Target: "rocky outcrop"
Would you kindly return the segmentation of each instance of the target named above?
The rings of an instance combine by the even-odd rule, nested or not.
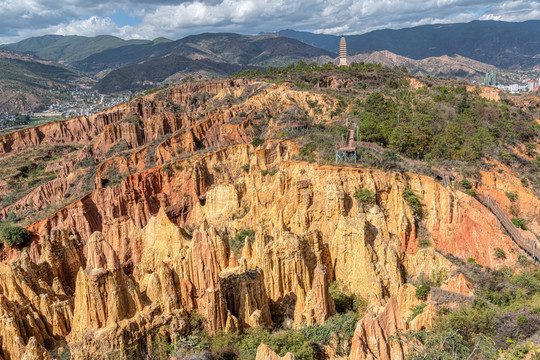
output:
[[[471,285],[442,254],[450,253],[463,259],[473,257],[479,264],[495,267],[514,261],[515,244],[498,228],[496,218],[476,199],[425,176],[387,172],[372,169],[337,167],[294,161],[300,147],[294,142],[267,140],[259,147],[249,144],[255,124],[263,118],[273,130],[286,128],[287,113],[276,110],[280,106],[291,113],[304,109],[315,124],[334,107],[335,101],[324,96],[292,90],[290,84],[270,85],[240,79],[187,84],[142,98],[89,118],[79,118],[2,137],[4,153],[48,143],[86,143],[83,149],[64,163],[58,179],[43,185],[12,205],[21,211],[37,201],[39,210],[60,200],[75,186],[93,185],[82,197],[29,227],[41,240],[36,239],[13,266],[0,266],[0,339],[3,359],[22,358],[32,340],[32,349],[69,345],[74,359],[92,359],[98,355],[128,357],[150,347],[151,335],[158,332],[174,341],[189,333],[190,317],[203,316],[208,334],[269,326],[284,319],[286,325],[323,324],[336,310],[327,288],[336,279],[346,289],[369,300],[369,311],[356,330],[351,359],[400,359],[406,350],[401,345],[385,342],[397,330],[429,328],[438,308],[471,301]],[[423,312],[408,323],[412,307],[421,304],[408,280],[417,281],[435,278],[442,288],[435,288]],[[414,215],[402,194],[410,187],[422,202],[422,220]],[[240,256],[229,249],[241,229],[255,232],[253,243],[246,237]],[[355,85],[339,74],[321,80],[319,86],[345,88]],[[359,188],[371,190],[376,196],[373,204],[360,204],[353,195]],[[500,198],[504,187],[498,178],[477,187],[479,192],[494,191]],[[492,256],[495,246],[504,250],[509,258],[503,261]],[[535,213],[537,204],[533,201],[519,209],[525,214]],[[100,165],[83,170],[79,162],[91,158]],[[260,358],[278,358],[269,348],[262,347]],[[432,243],[429,249],[418,249],[419,235]],[[20,250],[5,251],[5,260],[18,257]],[[525,200],[531,194],[521,191]],[[195,151],[212,148],[204,153]]]
[[[35,254],[34,256],[39,259],[36,263],[41,264],[46,263],[50,265],[52,276],[58,279],[60,284],[69,288],[69,293],[73,293],[75,289],[77,274],[80,268],[85,266],[85,261],[82,244],[78,236],[69,234],[66,230],[52,230],[49,236],[43,235],[41,238],[40,250],[41,254],[38,258]]]
[[[502,91],[498,89],[493,87],[483,86],[466,86],[466,90],[470,92],[477,92],[480,97],[490,100],[495,101],[499,101],[502,97],[506,98],[507,97]]]
[[[461,273],[457,275],[450,278],[441,288],[441,289],[468,296],[473,296],[474,294],[473,286],[469,280]]]
[[[236,273],[222,274],[220,276],[227,298],[227,307],[232,315],[237,321],[236,326],[231,324],[227,327],[234,327],[241,332],[250,327],[269,327],[272,323],[269,302],[264,283],[264,275],[261,269],[257,269],[253,270],[248,270],[245,272],[237,274]],[[234,321],[232,317],[230,321]]]
[[[207,234],[196,230],[193,235],[192,272],[192,282],[196,292],[196,304],[198,313],[206,319],[205,326],[210,333],[218,332],[225,329],[227,318],[227,306],[222,285],[219,278],[219,269],[214,247]]]
[[[21,358],[21,360],[52,360],[54,359],[49,353],[36,339],[37,338],[32,337],[28,342],[25,352]]]
[[[69,295],[69,291],[54,274],[61,270],[56,267],[56,263],[48,263],[45,258],[41,259],[38,264],[32,262],[27,251],[23,251],[20,259],[11,266],[0,264],[0,356],[7,360],[14,359],[20,359],[26,351],[26,346],[32,337],[40,344],[48,348],[58,346],[70,332],[73,315],[73,304]]]
[[[301,236],[295,235],[282,228],[281,229],[270,224],[266,231],[258,233],[253,248],[253,258],[250,263],[250,267],[258,267],[262,269],[265,279],[266,292],[272,301],[273,312],[280,313],[293,320],[298,326],[307,320],[302,314],[306,308],[307,295],[312,289],[313,283],[317,286],[324,280],[319,278],[317,282],[314,282],[316,268],[318,264],[324,264],[330,266],[328,249],[322,242],[321,234],[317,231],[313,231]],[[316,320],[311,312],[312,308],[310,306],[307,311],[312,321]],[[327,301],[323,306],[327,312],[329,305]],[[324,318],[325,314],[317,314],[319,318]],[[317,306],[312,302],[311,306]]]
[[[306,324],[324,324],[325,320],[336,313],[334,302],[329,293],[329,279],[327,270],[325,266],[321,264],[318,264],[314,271],[314,277],[310,292],[307,295],[305,308],[302,314]]]
[[[285,356],[281,357],[276,354],[271,348],[266,345],[261,343],[257,349],[256,360],[296,360],[297,358],[291,353],[287,353]]]
[[[143,309],[145,303],[138,290],[136,283],[124,274],[115,252],[110,245],[106,242],[101,233],[96,232],[91,237],[88,243],[88,264],[86,269],[80,269],[78,274],[74,302],[74,310],[73,327],[69,337],[70,347],[74,358],[88,358],[100,351],[110,352],[117,349],[116,345],[122,345],[126,346],[137,340],[136,336],[124,345],[121,338],[112,338],[111,333],[117,333],[119,323],[132,318]],[[144,329],[144,322],[149,320],[140,318],[133,321]]]
[[[383,312],[375,318],[364,318],[357,325],[352,342],[351,351],[348,359],[353,360],[365,359],[374,360],[391,360],[404,359],[406,352],[406,348],[400,343],[393,341],[389,341],[390,336],[394,335],[397,330],[406,328],[399,311],[397,299],[393,296],[388,302]]]

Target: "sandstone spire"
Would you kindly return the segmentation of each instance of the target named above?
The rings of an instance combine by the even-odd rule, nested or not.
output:
[[[192,255],[193,277],[192,281],[197,293],[196,303],[198,313],[202,315],[206,320],[205,326],[210,333],[218,332],[225,329],[227,317],[227,307],[224,296],[224,292],[219,277],[219,267],[214,246],[207,233],[195,230],[193,234],[193,251]]]
[[[357,325],[352,342],[349,360],[365,360],[375,358],[381,360],[403,359],[406,352],[403,346],[396,342],[388,341],[389,337],[394,334],[399,329],[405,329],[405,324],[401,317],[397,300],[395,296],[392,296],[386,305],[383,312],[375,318],[364,317]]]
[[[250,240],[248,236],[246,236],[245,241],[245,243],[242,250],[242,257],[246,258],[248,261],[252,259],[253,253],[252,246]]]
[[[305,321],[309,324],[324,324],[325,320],[336,313],[334,302],[329,293],[329,280],[326,266],[319,264],[315,269],[313,282],[311,290],[307,296],[305,309],[304,312]]]
[[[35,337],[30,338],[26,347],[26,350],[21,359],[22,360],[52,360],[54,359],[42,345],[37,341]]]
[[[288,353],[283,357],[278,356],[270,347],[266,345],[261,343],[257,349],[256,360],[295,360],[297,359],[294,354],[290,353],[291,352]]]

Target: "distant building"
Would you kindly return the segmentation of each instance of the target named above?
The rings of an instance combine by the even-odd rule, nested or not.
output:
[[[346,66],[347,64],[347,56],[346,41],[345,37],[342,36],[340,39],[340,50],[339,65],[342,66]]]
[[[535,89],[540,86],[540,77],[537,79],[530,79],[526,81],[528,89],[528,91],[531,91]]]
[[[497,74],[495,73],[486,73],[485,76],[484,81],[484,85],[489,86],[496,86],[497,84]]]

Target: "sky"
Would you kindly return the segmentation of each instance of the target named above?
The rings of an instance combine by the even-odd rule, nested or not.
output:
[[[93,36],[105,34],[117,36],[126,39],[150,39],[165,37],[174,40],[193,34],[208,32],[234,32],[244,34],[254,34],[290,29],[338,35],[360,34],[374,30],[388,28],[396,29],[426,24],[468,22],[474,20],[489,20],[522,21],[540,18],[540,1],[523,0],[503,1],[477,0],[264,0],[116,0],[0,0],[0,44],[14,42],[30,37],[48,34]]]

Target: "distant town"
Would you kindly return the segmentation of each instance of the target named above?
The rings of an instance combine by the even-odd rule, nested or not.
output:
[[[521,84],[515,83],[506,85],[500,84],[498,82],[496,73],[486,73],[484,80],[484,85],[489,86],[493,86],[498,88],[501,90],[506,91],[513,94],[524,92],[532,91],[536,89],[540,86],[540,76],[537,78],[523,80]]]
[[[71,91],[68,96],[69,100],[63,102],[59,101],[56,103],[49,105],[48,109],[40,112],[14,113],[0,112],[0,130],[3,132],[20,128],[30,124],[35,125],[57,120],[80,116],[87,116],[128,101],[129,96],[114,96],[104,95],[97,92],[81,88],[78,88]]]

